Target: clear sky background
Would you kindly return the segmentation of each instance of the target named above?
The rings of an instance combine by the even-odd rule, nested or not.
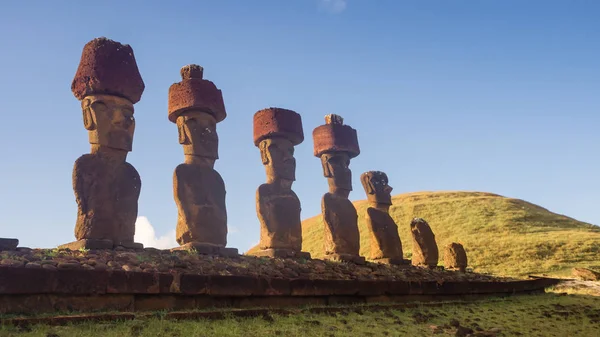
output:
[[[24,247],[51,247],[74,240],[76,209],[71,180],[73,161],[90,150],[78,101],[69,90],[85,43],[101,35],[132,46],[147,89],[134,109],[137,122],[133,148],[127,160],[141,173],[142,187],[139,203],[139,239],[150,245],[165,247],[173,246],[177,212],[172,193],[172,170],[184,160],[175,125],[167,121],[167,96],[169,85],[180,80],[179,69],[190,62],[204,66],[204,76],[222,89],[228,116],[217,128],[220,138],[220,157],[215,166],[226,182],[229,220],[229,245],[245,251],[260,239],[255,207],[255,189],[266,180],[258,149],[252,144],[252,116],[257,110],[272,106],[293,109],[302,115],[306,141],[296,147],[297,180],[293,187],[302,201],[302,219],[319,214],[321,197],[328,187],[318,159],[312,155],[312,129],[324,123],[324,115],[334,113],[345,117],[345,123],[357,129],[362,153],[351,162],[354,185],[351,200],[365,199],[358,177],[365,170],[387,171],[395,193],[432,190],[466,190],[491,192],[536,203],[553,211],[595,224],[600,224],[600,1],[473,1],[327,0],[111,1],[1,1],[0,7],[0,237],[18,237]]]

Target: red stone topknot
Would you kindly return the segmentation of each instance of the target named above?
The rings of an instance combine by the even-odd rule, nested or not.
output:
[[[303,142],[304,138],[301,116],[294,111],[286,109],[272,107],[257,111],[254,115],[253,120],[253,137],[254,143],[257,147],[263,139],[277,137],[285,138],[291,141],[294,146]]]
[[[325,117],[326,124],[319,126],[313,130],[314,155],[319,158],[322,154],[330,152],[347,152],[350,158],[354,158],[360,154],[360,150],[356,130],[347,125],[343,125],[343,119],[340,115],[330,114]]]
[[[71,86],[72,91],[76,98],[80,100],[89,95],[100,94],[116,95],[127,99],[135,104],[140,100],[145,88],[145,85],[139,72],[132,48],[128,45],[111,40],[104,37],[100,37],[92,40],[84,46],[79,65]]]
[[[215,119],[217,123],[225,119],[227,115],[225,108],[221,90],[219,90],[213,82],[203,79],[203,67],[194,64],[190,64],[181,68],[180,73],[182,79],[180,82],[172,84],[169,89],[168,110],[168,117],[171,122],[176,123],[177,118],[186,111],[191,110],[197,110],[211,114]]]

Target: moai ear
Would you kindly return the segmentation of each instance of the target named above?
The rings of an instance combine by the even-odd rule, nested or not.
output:
[[[189,144],[189,138],[186,131],[185,122],[185,117],[183,116],[179,116],[176,121],[176,126],[177,124],[179,142],[180,144],[185,145]]]
[[[322,155],[321,158],[322,165],[324,177],[329,178],[333,177],[333,173],[330,167],[329,160],[330,157],[327,155]]]
[[[370,173],[366,172],[361,175],[361,182],[367,194],[375,194],[375,187],[373,183],[372,182],[372,177]]]
[[[268,148],[268,140],[266,139],[264,140],[263,140],[259,143],[259,147],[261,155],[261,159],[264,166],[265,165],[269,164],[270,160],[269,155],[267,150]]]
[[[92,109],[92,100],[89,98],[85,98],[82,102],[82,109],[84,126],[88,131],[92,131],[96,129],[96,124],[94,121]]]

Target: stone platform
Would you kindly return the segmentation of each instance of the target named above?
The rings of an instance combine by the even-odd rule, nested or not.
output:
[[[19,239],[7,238],[0,238],[0,251],[9,251],[16,250],[17,247],[19,243]]]

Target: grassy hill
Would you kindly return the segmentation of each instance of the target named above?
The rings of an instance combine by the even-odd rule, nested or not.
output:
[[[443,260],[443,247],[450,242],[458,242],[464,244],[469,260],[469,266],[476,271],[511,276],[522,276],[530,274],[568,275],[574,266],[600,268],[600,228],[565,216],[553,213],[541,207],[522,200],[509,198],[490,193],[452,191],[454,192],[420,192],[397,195],[393,199],[393,204],[390,213],[398,225],[405,257],[410,259],[412,247],[409,225],[412,218],[419,217],[427,220],[435,234],[440,253],[440,265]],[[323,221],[321,215],[303,220],[303,250],[310,252],[316,258],[323,257]],[[361,237],[361,255],[368,256],[370,245],[364,219],[367,204],[365,200],[354,203],[359,215],[359,226]]]

